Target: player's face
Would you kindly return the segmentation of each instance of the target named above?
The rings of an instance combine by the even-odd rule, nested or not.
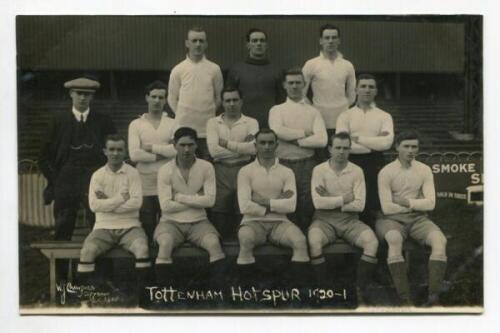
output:
[[[107,158],[107,163],[112,166],[120,166],[123,162],[125,158],[126,154],[126,149],[125,142],[122,140],[116,141],[108,140],[104,149],[104,153]]]
[[[225,92],[222,97],[222,103],[225,113],[232,116],[233,115],[238,115],[241,113],[242,101],[239,95],[238,91],[232,91],[228,92]]]
[[[327,53],[331,53],[337,51],[338,47],[340,44],[340,39],[339,35],[338,30],[334,29],[327,29],[325,30],[324,30],[321,37],[320,38],[320,45],[323,52]]]
[[[83,112],[89,108],[90,103],[93,98],[94,93],[92,92],[76,90],[71,90],[70,92],[70,96],[72,100],[73,107],[79,111]]]
[[[196,141],[192,138],[188,136],[183,136],[185,137],[182,137],[176,142],[174,146],[177,152],[177,157],[180,159],[185,161],[190,160],[195,158],[195,153],[197,146]]]
[[[162,112],[164,108],[166,101],[166,90],[162,89],[154,89],[149,92],[149,94],[145,96],[148,106],[148,110],[151,112]]]
[[[299,100],[303,98],[303,91],[305,84],[303,76],[299,74],[295,75],[286,75],[284,86],[285,89],[289,98],[293,100]]]
[[[373,102],[377,94],[377,90],[376,81],[372,79],[361,79],[358,83],[357,88],[356,86],[356,91],[358,98],[359,101],[369,103]]]
[[[404,140],[401,142],[399,144],[396,148],[400,161],[407,162],[411,162],[416,156],[418,152],[419,148],[419,141],[416,139],[412,139],[410,140]]]
[[[334,138],[332,142],[332,146],[330,147],[330,151],[331,157],[334,162],[340,163],[344,163],[349,160],[348,159],[349,153],[351,148],[350,141],[347,139]]]
[[[189,31],[188,34],[187,40],[185,41],[185,45],[188,50],[188,54],[193,57],[199,57],[203,55],[208,45],[205,32]]]
[[[263,58],[265,55],[267,51],[267,44],[266,35],[262,32],[254,32],[249,35],[249,40],[247,43],[247,47],[249,51],[249,54],[251,58]]]
[[[262,134],[260,133],[256,139],[256,148],[257,156],[261,158],[270,159],[275,157],[275,153],[278,145],[277,139],[273,133],[266,133]]]

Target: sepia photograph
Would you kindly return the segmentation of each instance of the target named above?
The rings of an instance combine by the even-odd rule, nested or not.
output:
[[[131,315],[332,314],[399,313],[481,314],[484,308],[483,216],[483,15],[16,15],[15,24],[17,95],[18,270],[20,314],[123,314]]]

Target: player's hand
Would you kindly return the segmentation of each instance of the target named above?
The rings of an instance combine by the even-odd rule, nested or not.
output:
[[[358,143],[359,139],[359,136],[351,136],[351,140],[356,143]]]
[[[146,151],[148,152],[152,152],[152,144],[147,144],[143,143],[142,145],[141,143],[141,148]]]
[[[409,208],[410,206],[409,200],[405,198],[401,198],[397,197],[393,199],[393,202],[399,205],[404,207]]]
[[[288,142],[288,143],[293,145],[300,146],[298,142],[298,140],[291,140],[286,142]]]
[[[291,190],[287,190],[283,192],[279,195],[278,199],[287,199],[291,198],[294,194],[295,193]]]
[[[95,194],[98,199],[106,199],[108,198],[106,194],[104,192],[100,191],[96,191]]]
[[[380,133],[376,136],[388,136],[390,133],[386,131],[384,131]]]
[[[227,148],[228,142],[229,141],[221,138],[219,138],[219,145],[224,148]]]
[[[266,198],[255,192],[253,192],[252,195],[252,201],[258,204],[263,206],[268,207],[270,206],[270,200],[267,198]]]
[[[353,193],[352,192],[348,192],[350,193],[345,194],[342,196],[344,205],[349,203],[353,201],[354,201],[355,198]]]
[[[330,196],[330,194],[326,188],[322,185],[320,185],[315,188],[315,189],[318,194],[322,197],[326,197]]]
[[[313,130],[311,129],[307,129],[303,132],[305,132],[305,137],[308,137],[314,134]]]
[[[255,140],[255,136],[252,134],[250,134],[246,136],[244,140],[244,142],[251,142]]]
[[[128,192],[124,192],[122,193],[121,194],[121,195],[124,200],[124,201],[128,201],[130,198],[130,194]]]
[[[159,154],[155,154],[156,158],[156,162],[157,161],[163,160],[168,158],[163,155]]]

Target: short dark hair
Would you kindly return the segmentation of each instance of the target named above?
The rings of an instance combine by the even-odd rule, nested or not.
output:
[[[126,147],[127,142],[123,136],[118,134],[110,134],[106,136],[104,144],[106,148],[106,146],[108,141],[118,142],[119,141],[123,141]]]
[[[265,36],[266,42],[267,40],[267,33],[261,29],[257,28],[250,28],[246,34],[246,39],[248,43],[250,41],[250,37],[252,33],[256,32],[260,32],[264,34]]]
[[[299,67],[293,67],[285,71],[283,78],[283,81],[286,81],[286,77],[290,75],[301,75],[304,80],[305,80],[305,78],[301,68]]]
[[[362,73],[364,74],[359,74],[357,78],[357,84],[362,80],[374,80],[377,86],[377,81],[374,75],[366,73]]]
[[[206,35],[206,31],[200,26],[193,26],[189,28],[187,32],[186,38],[188,38],[188,36],[189,32],[193,31],[194,32],[204,32]]]
[[[220,97],[221,95],[221,102],[223,99],[224,93],[237,91],[239,95],[240,99],[243,99],[243,94],[241,90],[238,87],[234,86],[225,86],[221,92]]]
[[[330,140],[329,141],[329,145],[332,146],[333,144],[334,139],[346,140],[350,141],[349,142],[350,147],[352,144],[352,140],[350,134],[346,132],[338,132],[331,136]]]
[[[264,134],[273,134],[276,140],[277,141],[278,141],[278,137],[276,133],[272,129],[264,127],[265,128],[261,128],[255,135],[255,138],[256,142],[259,135]]]
[[[410,129],[408,130],[402,131],[402,132],[398,134],[395,140],[395,145],[398,146],[402,141],[407,140],[418,140],[420,144],[420,139],[419,134],[416,130],[412,129]]]
[[[340,35],[340,29],[336,26],[332,24],[325,24],[321,26],[319,30],[319,36],[322,37],[323,37],[323,34],[324,30],[337,30],[338,34],[339,37]]]
[[[156,89],[161,90],[166,90],[164,91],[168,92],[168,86],[163,82],[159,80],[155,80],[155,81],[147,85],[145,89],[145,94],[148,95],[149,95],[151,91]]]
[[[186,137],[186,136],[191,138],[195,141],[197,141],[198,138],[196,130],[192,129],[194,128],[186,127],[181,127],[177,129],[174,134],[174,143],[177,143],[181,137]]]

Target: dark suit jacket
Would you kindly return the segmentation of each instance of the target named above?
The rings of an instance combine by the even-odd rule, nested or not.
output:
[[[38,162],[40,170],[47,179],[49,183],[49,190],[53,185],[61,168],[68,159],[73,126],[74,116],[70,109],[55,114],[48,128],[48,132],[45,137],[41,148]],[[105,141],[107,135],[116,133],[116,129],[110,117],[103,113],[95,110],[91,108],[86,123],[94,135],[96,141],[95,146],[99,153],[96,157],[96,166],[105,164],[106,160],[102,151]],[[45,198],[46,203],[50,198]]]

